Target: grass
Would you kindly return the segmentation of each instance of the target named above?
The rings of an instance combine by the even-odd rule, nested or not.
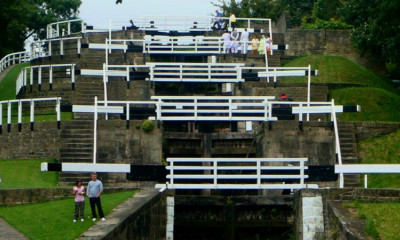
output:
[[[370,235],[373,239],[392,240],[398,240],[400,235],[400,211],[397,210],[400,208],[400,203],[396,202],[389,203],[356,203],[355,205],[358,210],[358,216],[366,220],[366,225],[365,229],[366,233]]]
[[[361,87],[359,88],[354,87],[348,88],[330,90],[330,98],[335,100],[335,104],[350,105],[361,105],[361,112],[357,113],[344,113],[338,114],[338,119],[342,121],[377,121],[396,122],[400,121],[400,96],[386,90],[372,87]]]
[[[30,63],[24,63],[16,66],[12,69],[11,69],[0,83],[0,100],[4,100],[15,99],[16,97],[16,80],[21,69],[25,67],[30,66]]]
[[[49,121],[56,121],[57,119],[56,111],[54,110],[50,110],[52,111],[47,111],[43,112],[35,111],[34,121],[36,122]],[[74,119],[74,113],[72,112],[61,112],[61,121],[70,121]],[[18,114],[17,109],[16,107],[12,109],[12,113],[11,122],[14,123],[18,123]],[[22,123],[29,123],[30,121],[30,110],[23,112],[22,121]],[[7,124],[7,110],[3,108],[3,124]]]
[[[379,76],[360,65],[344,57],[338,56],[312,55],[294,59],[283,66],[288,67],[306,67],[310,64],[313,69],[319,70],[319,76],[312,77],[312,82],[317,83],[337,83],[358,84],[366,86],[372,86],[385,89],[398,94],[399,92],[390,81],[389,79]],[[286,77],[282,78],[282,82],[307,82],[307,77]]]
[[[400,130],[396,131],[396,132],[383,136],[366,139],[362,140],[358,143],[358,147],[360,162],[366,164],[400,164],[400,152],[399,148],[400,136]],[[400,188],[400,174],[368,174],[368,188]]]
[[[94,224],[91,220],[91,214],[90,207],[87,197],[85,203],[85,212],[86,222],[81,222],[73,223],[74,202],[73,198],[68,199],[36,204],[8,207],[0,207],[0,217],[4,218],[8,223],[30,239],[50,240],[51,239],[64,240],[75,239],[88,229]],[[135,192],[131,191],[111,194],[103,194],[101,198],[104,212],[106,216],[118,205],[132,197]]]
[[[40,166],[41,162],[56,162],[56,159],[37,159],[33,160],[0,160],[0,176],[2,180],[0,184],[0,189],[19,188],[45,188],[56,187],[58,182],[58,172],[40,172]]]

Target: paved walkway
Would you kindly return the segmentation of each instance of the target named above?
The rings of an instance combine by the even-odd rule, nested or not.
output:
[[[20,233],[1,218],[0,219],[0,240],[29,240],[29,239]]]

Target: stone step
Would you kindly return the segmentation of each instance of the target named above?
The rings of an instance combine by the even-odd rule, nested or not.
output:
[[[71,157],[64,157],[66,158],[61,158],[61,162],[78,162],[89,163],[93,162],[93,159],[88,157],[78,157],[80,158],[76,157],[77,158]]]
[[[92,153],[90,152],[85,152],[87,153],[81,152],[76,152],[78,153],[71,152],[69,153],[61,153],[60,157],[61,159],[61,160],[73,158],[76,159],[92,159]]]

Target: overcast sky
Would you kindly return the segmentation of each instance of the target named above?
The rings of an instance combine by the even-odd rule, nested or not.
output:
[[[108,19],[113,18],[129,18],[132,16],[209,16],[215,13],[216,7],[214,7],[210,0],[123,0],[123,3],[116,5],[114,0],[82,0],[82,4],[80,10],[80,17],[84,19],[87,24],[96,26],[103,25],[108,25]]]

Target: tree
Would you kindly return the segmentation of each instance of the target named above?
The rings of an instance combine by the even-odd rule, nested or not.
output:
[[[43,37],[46,29],[46,25],[53,22],[76,18],[81,4],[81,0],[0,0],[0,21],[3,25],[0,29],[0,58],[9,53],[13,52],[22,51],[24,47],[24,41],[30,36],[35,33]]]
[[[400,0],[371,0],[367,1],[361,0],[346,0],[340,11],[344,21],[353,26],[352,35],[352,41],[355,46],[362,51],[379,57],[384,60],[389,70],[393,75],[400,76],[400,33]]]
[[[283,11],[284,7],[283,1],[271,0],[242,0],[240,1],[230,0],[229,3],[224,0],[218,0],[218,2],[213,4],[218,7],[223,11],[225,16],[229,16],[228,13],[233,12],[236,17],[262,18],[270,18],[275,21],[280,17]]]

